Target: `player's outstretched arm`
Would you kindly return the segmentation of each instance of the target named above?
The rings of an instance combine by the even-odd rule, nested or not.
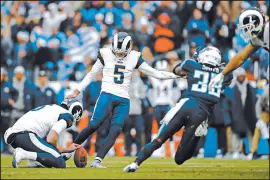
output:
[[[48,135],[46,141],[52,145],[56,147],[60,154],[61,153],[65,153],[72,152],[82,146],[74,143],[68,147],[66,148],[64,148],[58,144],[58,138],[60,133],[64,131],[67,127],[67,123],[66,120],[61,119],[53,126]]]
[[[259,49],[259,47],[253,46],[250,42],[245,48],[230,60],[230,61],[222,72],[214,77],[215,78],[212,78],[209,84],[209,88],[210,90],[222,81],[223,81],[225,75],[229,74],[231,72],[242,65],[247,59]]]
[[[65,96],[65,99],[73,98],[77,97],[77,95],[81,92],[90,84],[92,80],[96,78],[97,74],[103,69],[103,65],[99,59],[98,59],[93,66],[91,71],[89,72],[88,73],[81,82],[78,86],[76,90],[73,92],[75,93]]]
[[[230,61],[222,72],[222,73],[224,76],[241,66],[247,59],[259,49],[259,47],[253,46],[250,42],[245,48],[230,60]]]
[[[159,71],[155,69],[150,66],[145,62],[144,62],[139,66],[139,70],[145,74],[149,76],[151,76],[158,79],[175,79],[180,77],[170,72],[163,71]]]

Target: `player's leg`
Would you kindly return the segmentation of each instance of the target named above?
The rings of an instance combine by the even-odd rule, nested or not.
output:
[[[107,119],[106,117],[106,119],[101,126],[97,131],[96,141],[95,148],[96,152],[98,152],[100,148],[100,147],[107,136],[110,128],[111,120],[109,116]]]
[[[15,134],[13,138],[14,138],[12,143],[11,144],[13,148],[15,148],[14,158],[12,163],[13,167],[17,167],[20,162],[25,159],[31,160],[33,161],[37,161],[46,167],[65,168],[66,166],[65,160],[63,158],[55,147],[51,145],[41,138],[32,133],[25,133],[21,134]]]
[[[124,143],[126,154],[124,155],[128,156],[131,156],[131,147],[133,140],[133,139],[130,132],[133,126],[133,121],[135,120],[135,116],[134,115],[130,115],[129,118],[128,117],[124,124],[124,130],[123,128],[125,137],[124,139]]]
[[[143,119],[141,115],[136,115],[135,118],[135,128],[136,132],[135,141],[137,149],[137,154],[136,154],[137,156],[140,151],[141,151],[143,138],[144,136],[144,132]]]
[[[129,114],[130,103],[129,99],[117,97],[118,96],[114,96],[115,101],[113,102],[117,103],[113,110],[111,120],[111,125],[109,133],[104,142],[101,146],[99,152],[98,150],[97,156],[94,161],[91,165],[91,167],[101,167],[100,163],[104,158],[107,153],[114,144],[122,129],[124,124],[124,122],[127,118]]]
[[[99,128],[106,118],[108,118],[113,108],[113,102],[112,95],[108,94],[109,93],[102,92],[100,95],[100,96],[96,103],[92,118],[91,119],[89,122],[88,126],[82,130],[75,140],[74,143],[78,144],[82,144],[87,138]]]
[[[175,160],[176,164],[180,165],[181,164],[188,159],[190,159],[192,156],[196,148],[196,146],[199,140],[201,135],[200,131],[201,130],[197,128],[205,128],[199,125],[201,125],[203,121],[207,121],[207,116],[199,107],[197,108],[191,108],[189,117],[187,120],[187,124],[186,124],[184,133],[175,155]]]
[[[177,105],[166,114],[166,119],[167,119],[162,125],[158,133],[158,136],[151,142],[145,145],[143,149],[138,155],[138,156],[134,162],[138,165],[139,165],[144,161],[149,158],[156,149],[160,148],[163,143],[174,134],[183,127],[183,126],[185,122],[187,111],[189,107],[189,103],[188,99],[182,99]]]

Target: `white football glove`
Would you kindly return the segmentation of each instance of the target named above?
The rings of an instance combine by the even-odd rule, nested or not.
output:
[[[211,80],[209,84],[209,89],[211,92],[212,88],[213,88],[217,85],[221,83],[223,81],[224,77],[225,76],[221,73],[217,75],[213,78]]]
[[[199,137],[204,136],[206,136],[208,132],[208,123],[205,121],[203,122],[199,125],[195,131],[195,136]]]

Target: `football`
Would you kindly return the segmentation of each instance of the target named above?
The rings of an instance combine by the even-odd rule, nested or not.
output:
[[[75,151],[74,158],[74,162],[76,166],[76,167],[80,168],[84,168],[87,164],[88,155],[87,152],[84,147],[81,147]]]

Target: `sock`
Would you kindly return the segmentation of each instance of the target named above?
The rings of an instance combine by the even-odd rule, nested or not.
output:
[[[170,149],[171,157],[174,157],[175,153],[175,146],[174,141],[170,141]]]
[[[102,159],[98,157],[96,157],[95,160],[100,162],[101,163],[103,159]]]
[[[21,152],[23,155],[24,159],[36,160],[37,158],[37,153],[35,152],[26,151],[22,149]]]

